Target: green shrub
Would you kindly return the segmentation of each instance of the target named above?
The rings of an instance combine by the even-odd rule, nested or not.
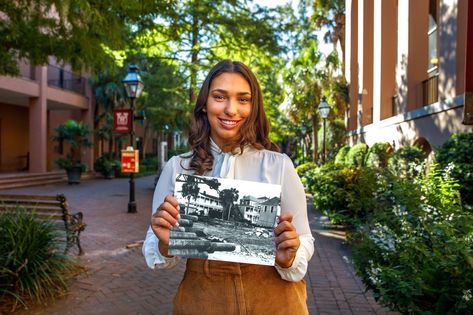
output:
[[[417,175],[421,169],[420,167],[425,158],[425,154],[419,147],[410,145],[405,145],[396,150],[388,161],[388,165],[393,172],[400,176],[408,177],[412,177]]]
[[[346,161],[346,165],[351,166],[363,166],[364,164],[365,157],[368,150],[368,146],[364,143],[359,143],[350,148],[345,160]]]
[[[337,164],[346,165],[346,159],[347,155],[350,150],[350,147],[348,146],[342,146],[336,155],[335,158],[335,163]]]
[[[438,171],[434,166],[429,174],[425,176],[421,173],[414,180],[400,177],[393,180],[384,193],[385,200],[392,205],[373,213],[369,220],[351,238],[354,262],[358,273],[368,288],[373,290],[376,299],[393,310],[406,314],[471,314],[473,309],[473,214],[462,210],[459,197],[458,184],[451,180],[448,172]]]
[[[451,174],[454,179],[458,180],[460,187],[460,191],[463,202],[473,208],[473,133],[462,133],[460,134],[455,134],[437,150],[435,158],[440,167],[445,168],[451,163]]]
[[[301,164],[300,165],[296,167],[296,171],[299,176],[301,177],[308,171],[312,169],[317,167],[317,164],[313,162],[309,162]]]
[[[146,158],[141,160],[140,163],[140,172],[152,171],[156,171],[158,166],[158,160],[157,156],[147,156]]]
[[[329,217],[332,223],[339,224],[344,223],[348,221],[348,211],[346,207],[347,203],[346,180],[343,171],[345,167],[341,165],[332,163],[329,162],[307,173],[307,183],[309,192],[313,195],[313,199],[314,207]]]
[[[390,144],[386,142],[379,142],[372,145],[369,149],[366,155],[365,161],[365,165],[372,167],[379,167],[383,168],[387,166],[389,158],[390,158],[393,152],[392,148]]]
[[[73,277],[73,272],[77,271],[78,265],[68,256],[63,254],[61,242],[55,224],[45,220],[36,219],[36,216],[21,209],[13,212],[5,211],[0,212],[0,305],[14,305],[18,303],[25,305],[30,300],[41,302],[54,297],[64,292],[67,288],[67,281]]]

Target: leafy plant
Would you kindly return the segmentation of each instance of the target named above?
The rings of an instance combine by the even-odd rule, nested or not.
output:
[[[451,176],[459,182],[460,186],[460,191],[462,199],[465,205],[469,205],[473,210],[473,133],[467,133],[453,134],[449,140],[444,143],[441,147],[439,147],[435,155],[435,159],[440,167],[444,168],[448,167],[451,168]]]
[[[69,148],[65,158],[61,158],[55,161],[58,167],[68,170],[74,167],[80,167],[84,170],[85,165],[81,163],[81,151],[83,147],[90,147],[92,144],[89,139],[90,130],[87,125],[82,122],[78,122],[74,120],[68,120],[55,129],[56,134],[53,139],[53,140],[58,142],[59,146],[62,148],[64,144],[67,144]]]
[[[359,143],[350,148],[349,152],[347,153],[346,160],[345,160],[347,165],[350,166],[363,166],[364,164],[365,157],[368,150],[368,146],[364,143]]]
[[[401,176],[410,177],[417,175],[420,170],[419,167],[425,158],[425,154],[419,147],[410,145],[405,145],[396,150],[388,161],[388,165],[393,172]]]
[[[100,172],[104,177],[110,178],[120,166],[120,161],[116,160],[111,160],[109,154],[103,154],[103,155],[97,158],[94,163],[94,169],[96,172]]]
[[[338,164],[345,165],[346,163],[346,159],[347,155],[350,150],[350,146],[344,146],[342,147],[341,147],[335,157],[335,163]]]
[[[386,142],[379,142],[372,145],[369,149],[366,156],[365,161],[365,165],[372,167],[379,167],[383,168],[388,165],[388,161],[391,156],[393,152],[392,148],[390,144]]]
[[[414,179],[399,177],[394,177],[383,194],[387,206],[373,213],[369,220],[350,238],[353,248],[355,266],[367,287],[373,290],[376,299],[393,310],[406,314],[471,314],[473,303],[471,288],[473,288],[473,213],[463,211],[458,194],[458,185],[450,176],[448,172],[433,166],[429,174],[420,173]]]
[[[0,304],[11,304],[14,309],[18,303],[26,305],[28,300],[42,302],[63,293],[67,288],[67,283],[78,269],[78,265],[68,256],[64,255],[61,249],[64,245],[58,238],[59,231],[50,221],[38,219],[35,215],[20,208],[13,211],[0,211]]]

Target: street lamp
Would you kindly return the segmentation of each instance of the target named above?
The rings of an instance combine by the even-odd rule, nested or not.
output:
[[[122,81],[123,85],[124,84],[127,95],[130,100],[131,120],[130,141],[130,145],[135,149],[135,141],[134,118],[135,120],[134,111],[134,105],[135,99],[139,97],[143,91],[144,85],[138,73],[139,69],[136,65],[129,65],[129,72]],[[128,213],[136,213],[135,188],[134,174],[132,171],[130,174],[129,202],[128,205]]]
[[[330,109],[329,105],[326,101],[326,97],[324,95],[318,107],[318,109],[320,116],[323,120],[323,143],[322,158],[322,162],[325,163],[326,159],[326,120],[328,116]]]

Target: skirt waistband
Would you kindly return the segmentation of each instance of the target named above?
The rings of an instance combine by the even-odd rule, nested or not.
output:
[[[187,259],[187,270],[208,275],[242,275],[246,273],[264,270],[265,269],[273,268],[273,266],[257,265],[240,263],[224,262],[222,261],[206,260],[191,258]]]

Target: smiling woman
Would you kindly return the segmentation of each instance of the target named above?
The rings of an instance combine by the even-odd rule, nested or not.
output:
[[[313,241],[307,218],[307,209],[304,189],[289,157],[277,152],[278,148],[268,139],[269,125],[264,109],[262,94],[256,77],[248,67],[240,62],[223,60],[212,68],[203,83],[193,113],[189,137],[190,153],[174,157],[168,161],[162,172],[154,194],[151,224],[143,246],[143,253],[149,267],[155,269],[171,268],[177,264],[179,258],[169,256],[170,229],[181,226],[187,221],[181,218],[183,209],[173,195],[178,174],[190,174],[281,185],[281,214],[273,231],[275,238],[275,255],[274,266],[249,264],[223,261],[188,258],[186,272],[174,300],[174,314],[308,314],[306,299],[306,288],[303,278],[307,270],[308,261],[314,252]],[[271,299],[267,296],[282,297]]]

